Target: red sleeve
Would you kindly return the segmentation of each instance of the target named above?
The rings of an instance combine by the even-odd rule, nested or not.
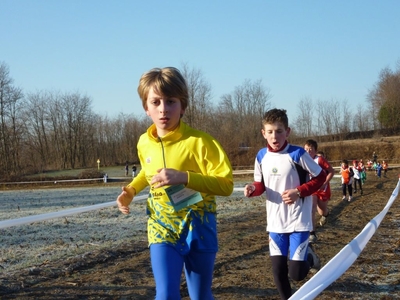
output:
[[[263,182],[253,182],[254,187],[255,185],[255,189],[254,192],[249,196],[251,197],[255,196],[259,196],[263,194],[265,191],[265,186]]]
[[[324,183],[326,179],[326,173],[323,171],[321,171],[318,176],[311,178],[311,180],[306,183],[305,183],[298,187],[297,188],[299,191],[301,196],[303,197],[311,195],[319,190],[319,189]]]
[[[329,163],[325,158],[321,157],[319,157],[318,163],[321,167],[324,170],[328,170],[330,168],[330,164]]]

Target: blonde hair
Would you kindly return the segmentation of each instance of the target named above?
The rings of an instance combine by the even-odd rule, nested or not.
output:
[[[139,81],[139,85],[137,89],[139,96],[142,101],[142,105],[144,109],[147,109],[147,99],[150,89],[154,87],[154,91],[158,94],[167,97],[174,97],[179,99],[181,103],[182,109],[186,109],[188,105],[188,90],[186,82],[183,76],[177,68],[171,67],[166,67],[164,68],[154,68],[147,72],[142,75]]]

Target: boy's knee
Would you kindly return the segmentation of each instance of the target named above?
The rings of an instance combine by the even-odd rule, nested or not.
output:
[[[296,281],[300,281],[306,278],[307,275],[309,271],[309,263],[306,261],[295,261],[291,260],[290,262],[289,260],[289,276],[292,280]]]

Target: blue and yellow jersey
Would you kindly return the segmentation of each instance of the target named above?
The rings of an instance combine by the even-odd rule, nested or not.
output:
[[[233,183],[232,168],[225,152],[217,141],[206,133],[192,128],[181,121],[179,127],[162,138],[157,137],[155,125],[150,126],[146,133],[141,136],[138,143],[138,152],[141,165],[141,170],[129,185],[133,187],[138,193],[149,185],[152,178],[160,168],[170,168],[188,172],[188,179],[187,188],[200,192],[203,200],[195,204],[183,208],[179,211],[175,211],[163,187],[155,189],[151,188],[147,202],[148,224],[148,236],[149,244],[158,243],[168,243],[176,246],[178,251],[183,253],[193,246],[202,251],[217,251],[216,216],[216,204],[215,195],[228,196],[233,192]]]

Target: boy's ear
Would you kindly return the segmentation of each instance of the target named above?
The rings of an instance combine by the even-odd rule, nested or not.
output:
[[[286,137],[288,137],[290,135],[291,129],[289,126],[286,130]]]
[[[264,138],[265,139],[266,139],[265,132],[265,131],[262,127],[261,131],[262,135]]]

